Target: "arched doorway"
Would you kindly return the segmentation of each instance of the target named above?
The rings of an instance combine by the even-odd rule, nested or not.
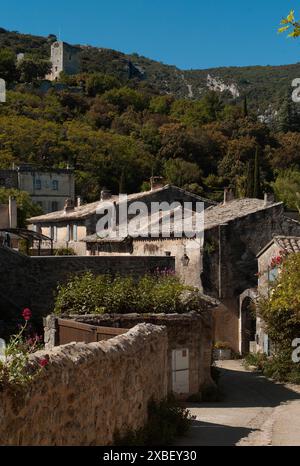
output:
[[[256,324],[255,305],[252,299],[248,296],[242,301],[241,310],[241,351],[242,355],[247,355],[250,351],[250,342],[254,342],[256,339]]]

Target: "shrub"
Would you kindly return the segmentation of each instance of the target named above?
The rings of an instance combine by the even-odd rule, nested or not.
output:
[[[132,312],[137,313],[179,313],[199,309],[199,298],[196,289],[191,288],[181,284],[179,279],[173,273],[165,272],[152,275],[147,275],[135,282],[132,277],[124,277],[118,276],[114,278],[108,275],[95,276],[90,271],[82,275],[75,275],[65,284],[59,286],[55,304],[54,312],[59,315],[64,314],[82,314],[117,313],[123,314]],[[183,298],[185,293],[189,293],[193,296],[188,300]]]
[[[48,365],[48,359],[41,359],[39,362],[40,369],[39,370],[30,365],[29,356],[41,348],[41,342],[42,338],[37,335],[30,335],[28,332],[28,323],[31,318],[31,312],[28,308],[23,310],[22,315],[24,319],[24,323],[17,334],[12,336],[6,347],[2,347],[0,353],[0,391],[9,389],[15,392],[21,390],[29,384],[38,374],[44,368]]]
[[[61,247],[63,248],[56,249],[55,252],[55,256],[75,256],[76,254],[73,248],[69,248],[65,247],[66,248]]]
[[[134,446],[153,445],[157,446],[164,445],[169,445],[178,436],[182,436],[188,431],[191,421],[194,419],[188,410],[179,404],[173,395],[171,395],[159,402],[151,400],[148,407],[148,421],[144,427],[135,431],[129,431],[123,436],[116,432],[114,444],[120,446]]]
[[[300,336],[300,290],[299,286],[300,272],[300,254],[292,254],[286,258],[283,253],[272,260],[271,267],[276,265],[279,269],[278,279],[273,283],[269,297],[260,297],[258,304],[258,313],[265,322],[266,330],[272,342],[274,349],[272,357],[268,360],[264,366],[264,374],[279,381],[295,381],[300,379],[300,363],[294,363],[292,360],[292,351],[293,353],[292,341]]]
[[[258,370],[263,371],[267,362],[267,356],[263,353],[250,353],[245,357],[244,362],[244,364],[246,368],[250,368],[248,367],[253,366],[257,368]]]

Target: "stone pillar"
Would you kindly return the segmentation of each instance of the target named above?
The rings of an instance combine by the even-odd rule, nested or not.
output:
[[[43,319],[44,327],[44,336],[45,348],[46,350],[50,350],[55,346],[57,346],[58,342],[58,318],[54,315],[52,314]]]

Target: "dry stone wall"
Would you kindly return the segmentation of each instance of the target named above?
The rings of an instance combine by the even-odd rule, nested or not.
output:
[[[125,433],[129,429],[141,428],[147,419],[147,406],[150,398],[161,399],[167,395],[167,331],[165,327],[148,324],[139,324],[124,334],[107,341],[89,344],[77,343],[57,347],[50,351],[37,353],[32,356],[34,362],[48,354],[50,359],[49,364],[33,383],[24,395],[15,395],[6,391],[0,393],[0,445],[50,445],[54,446],[73,445],[112,445],[115,432]]]

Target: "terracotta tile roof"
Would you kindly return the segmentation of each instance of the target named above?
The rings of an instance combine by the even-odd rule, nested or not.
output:
[[[273,238],[273,242],[278,245],[281,249],[290,254],[291,253],[300,253],[300,237],[294,237],[296,236],[290,237],[281,236],[277,236]]]

